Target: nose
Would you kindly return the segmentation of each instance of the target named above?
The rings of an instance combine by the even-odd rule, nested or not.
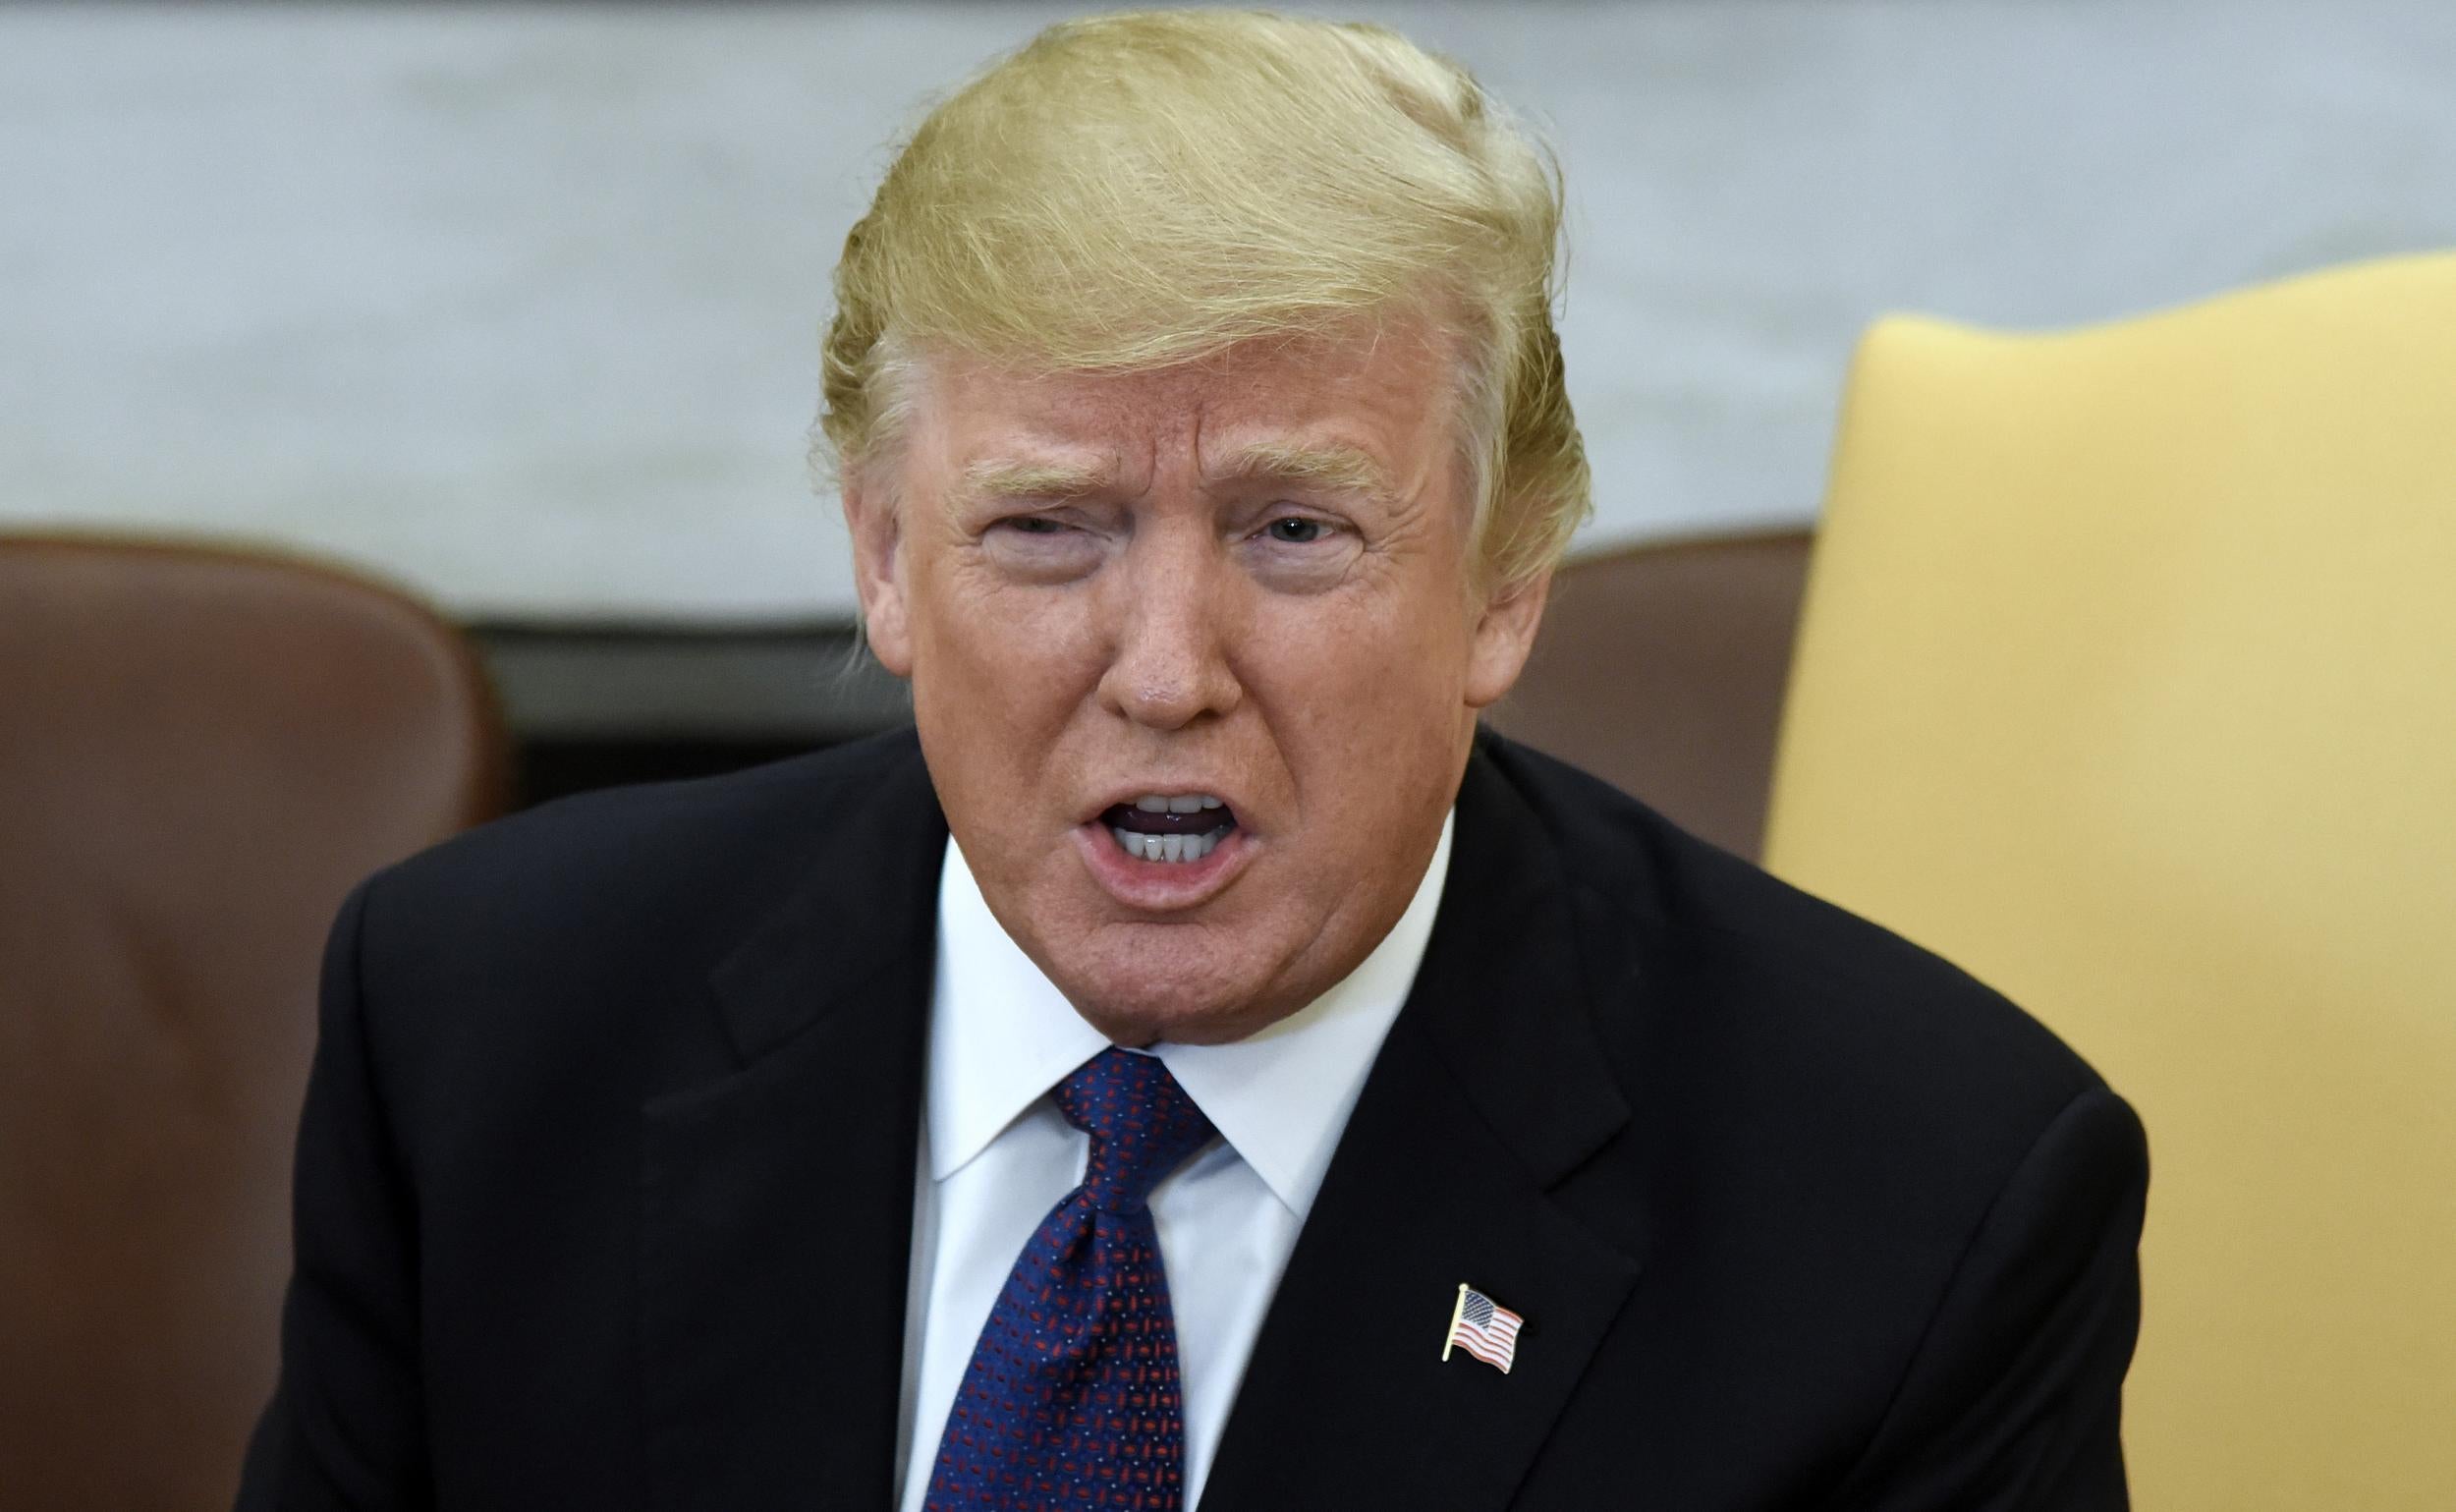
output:
[[[1242,700],[1242,688],[1228,657],[1235,595],[1221,551],[1205,530],[1163,527],[1140,533],[1115,567],[1105,605],[1112,629],[1110,658],[1097,690],[1102,707],[1134,724],[1171,732],[1228,712]]]

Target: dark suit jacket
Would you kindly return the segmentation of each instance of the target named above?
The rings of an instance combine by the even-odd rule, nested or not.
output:
[[[1414,992],[1380,1052],[1261,1329],[1201,1509],[2105,1509],[2126,1503],[2116,1416],[2138,1316],[2135,1254],[2147,1173],[2141,1129],[2124,1103],[2041,1027],[1952,967],[1687,836],[1636,802],[1546,757],[1486,736],[1465,774],[1445,897]],[[911,732],[731,777],[581,798],[472,833],[371,878],[345,905],[327,956],[321,1042],[304,1116],[282,1381],[249,1455],[241,1508],[642,1509],[887,1508],[890,1496],[942,817]],[[1514,1372],[1438,1355],[1461,1280],[1526,1316]]]

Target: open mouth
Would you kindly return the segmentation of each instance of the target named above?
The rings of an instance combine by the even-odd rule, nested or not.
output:
[[[1219,797],[1206,794],[1145,795],[1132,802],[1111,806],[1099,818],[1127,856],[1151,863],[1184,864],[1203,860],[1237,827],[1234,813]]]

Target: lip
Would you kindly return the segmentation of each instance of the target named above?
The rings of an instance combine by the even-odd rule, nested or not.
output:
[[[1251,863],[1257,849],[1242,824],[1229,832],[1208,856],[1194,862],[1155,862],[1128,856],[1096,814],[1071,831],[1089,873],[1114,900],[1136,911],[1158,914],[1179,912],[1199,907],[1226,889]]]

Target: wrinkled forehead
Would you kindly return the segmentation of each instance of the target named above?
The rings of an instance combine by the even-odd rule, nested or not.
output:
[[[1460,452],[1456,344],[1439,329],[1415,322],[1252,340],[1197,358],[1153,367],[1065,370],[942,347],[913,353],[905,373],[907,444],[943,485],[1044,496],[1142,485],[1166,467],[1191,468],[1206,478],[1290,477],[1347,490],[1400,494],[1418,490]]]

